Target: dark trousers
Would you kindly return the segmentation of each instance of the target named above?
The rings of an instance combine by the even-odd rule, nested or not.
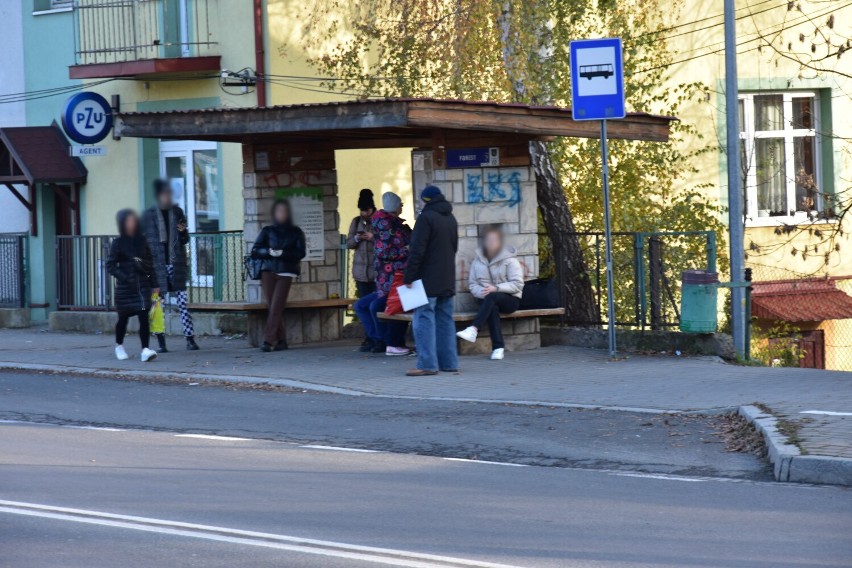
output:
[[[384,320],[377,317],[377,313],[384,312],[387,302],[387,295],[380,298],[376,292],[364,296],[354,304],[354,309],[364,327],[366,336],[375,341],[380,341],[391,347],[404,347],[408,323],[404,321]]]
[[[263,334],[263,342],[274,346],[280,341],[286,343],[286,334],[284,313],[293,278],[288,276],[283,276],[270,272],[262,272],[261,277],[261,286],[268,308],[267,318]]]
[[[375,281],[366,282],[356,281],[356,298],[362,298],[376,291],[376,285]]]
[[[504,348],[505,344],[502,333],[500,322],[500,314],[510,314],[518,310],[520,299],[514,296],[500,292],[494,292],[487,295],[484,299],[480,301],[480,306],[472,325],[478,329],[482,328],[483,324],[487,323],[492,344],[492,349]]]
[[[149,347],[150,330],[148,312],[144,310],[139,311],[125,312],[118,312],[118,319],[115,330],[116,345],[122,345],[125,337],[129,320],[133,317],[138,317],[139,323],[139,335],[142,347],[144,349]]]

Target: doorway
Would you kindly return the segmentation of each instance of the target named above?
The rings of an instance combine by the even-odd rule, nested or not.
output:
[[[214,247],[215,239],[211,236],[221,230],[221,205],[219,187],[219,173],[218,148],[216,142],[178,141],[160,141],[160,175],[169,181],[175,202],[184,210],[190,235],[190,275],[192,287],[213,287],[215,252]]]
[[[803,356],[800,360],[800,367],[805,368],[825,369],[825,342],[823,330],[801,331],[801,338],[799,342],[799,346],[802,352]]]

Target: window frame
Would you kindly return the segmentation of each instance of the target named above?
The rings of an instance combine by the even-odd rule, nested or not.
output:
[[[795,148],[795,138],[814,138],[814,179],[817,189],[816,201],[813,211],[822,212],[826,203],[821,190],[822,183],[821,139],[817,134],[821,122],[819,93],[814,91],[756,91],[739,93],[739,104],[742,111],[739,137],[744,143],[744,154],[746,158],[744,195],[746,208],[745,219],[747,226],[767,226],[814,221],[809,211],[798,211],[796,200]],[[784,174],[786,194],[787,215],[758,217],[758,203],[756,153],[756,143],[757,139],[782,139],[784,144],[785,169]],[[755,96],[782,96],[782,129],[760,131],[756,130]],[[793,107],[794,99],[812,99],[812,128],[793,128]]]

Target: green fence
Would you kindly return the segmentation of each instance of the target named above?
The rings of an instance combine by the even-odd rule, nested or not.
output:
[[[692,269],[704,269],[716,272],[716,234],[711,231],[691,231],[687,232],[613,232],[613,264],[616,317],[615,325],[625,327],[659,329],[677,327],[679,323],[681,271]],[[581,321],[566,314],[565,323],[573,325],[606,325],[606,303],[605,242],[603,232],[574,232],[580,241],[596,300],[597,318],[593,321]],[[540,234],[541,267],[540,271],[543,276],[557,277],[547,236]]]

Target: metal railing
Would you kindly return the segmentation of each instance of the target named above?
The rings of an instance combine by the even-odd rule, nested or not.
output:
[[[681,271],[691,269],[704,269],[716,272],[716,237],[713,231],[691,231],[687,232],[613,232],[613,265],[616,312],[616,326],[657,329],[677,327],[679,323]],[[578,321],[567,314],[563,323],[574,325],[606,325],[606,308],[605,245],[603,232],[579,232],[574,234],[580,239],[595,298],[598,317],[593,321]],[[540,274],[557,278],[553,261],[546,253],[550,249],[546,235],[540,235]]]
[[[215,54],[217,44],[210,22],[210,5],[217,0],[75,0],[74,5],[74,32],[76,64],[80,65],[114,63],[165,58],[194,57]]]
[[[27,251],[28,235],[24,233],[8,233],[0,235],[0,308],[22,308],[28,306],[28,274]]]
[[[224,231],[215,233],[196,233],[190,235],[189,250],[188,294],[190,303],[233,302],[245,301],[246,295],[246,279],[244,261],[245,242],[242,231]]]
[[[107,235],[95,236],[56,236],[57,290],[57,310],[109,311],[112,307],[114,282],[108,273],[106,265],[111,241],[115,237]]]
[[[106,311],[113,309],[114,279],[109,276],[106,266],[111,242],[116,237],[109,235],[92,236],[56,236],[57,290],[57,306],[59,310]],[[189,304],[227,302],[243,302],[246,298],[246,277],[244,261],[246,247],[243,231],[224,231],[213,233],[192,233],[187,247],[188,257],[187,286]],[[340,246],[339,267],[342,298],[355,293],[350,270],[352,253],[343,242]],[[2,252],[0,248],[0,269],[4,266]]]

